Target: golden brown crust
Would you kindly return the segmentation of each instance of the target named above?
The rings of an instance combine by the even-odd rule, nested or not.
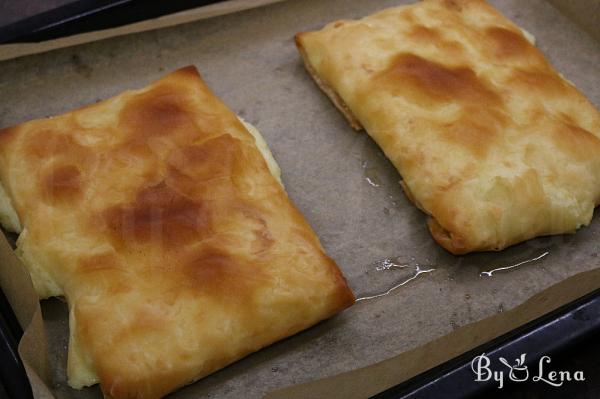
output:
[[[353,304],[354,298],[335,262],[325,254],[316,236],[270,171],[252,136],[234,114],[213,95],[192,66],[177,71],[144,88],[54,118],[27,122],[0,133],[0,177],[24,227],[18,245],[41,296],[65,294],[71,311],[71,334],[69,356],[69,382],[75,387],[87,386],[98,379],[107,398],[156,398],[208,374],[252,352],[310,326]]]
[[[443,247],[456,254],[474,251],[497,250],[536,236],[569,232],[589,223],[600,197],[600,113],[575,87],[560,76],[521,30],[483,0],[425,0],[416,4],[388,9],[356,21],[334,21],[319,31],[302,33],[295,38],[311,74],[318,81],[327,82],[328,95],[337,103],[344,104],[353,116],[377,142],[403,176],[403,185],[409,199],[432,217],[428,224],[433,236]]]

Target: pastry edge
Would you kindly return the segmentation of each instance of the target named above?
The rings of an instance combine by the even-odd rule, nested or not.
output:
[[[432,237],[438,244],[451,253],[455,255],[465,254],[471,251],[463,239],[457,236],[450,231],[444,228],[435,217],[428,212],[415,198],[407,184],[402,180],[400,184],[407,199],[412,203],[420,210],[429,216],[427,223],[428,228]]]
[[[306,34],[305,32],[295,34],[295,43],[298,50],[304,63],[305,67],[309,74],[317,85],[327,96],[338,109],[345,117],[352,128],[358,131],[365,129],[341,97],[331,86],[321,79],[315,69],[310,62],[307,54],[302,44],[302,36]]]

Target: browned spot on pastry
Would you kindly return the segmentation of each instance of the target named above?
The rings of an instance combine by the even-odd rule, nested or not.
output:
[[[465,1],[463,0],[443,0],[442,3],[447,9],[454,11],[458,11],[458,12],[462,11]]]
[[[89,256],[84,258],[79,261],[79,270],[83,272],[90,272],[110,270],[120,270],[122,266],[114,254],[110,253],[102,253]]]
[[[207,140],[200,144],[183,147],[172,153],[167,161],[167,181],[179,191],[191,198],[197,198],[212,199],[228,197],[233,198],[235,194],[235,186],[229,183],[235,180],[237,176],[242,175],[244,167],[250,167],[249,163],[244,166],[242,156],[244,144],[239,140],[228,135],[223,135],[216,138]]]
[[[41,179],[41,187],[43,198],[50,203],[55,204],[61,202],[70,202],[80,195],[82,183],[81,178],[81,174],[78,168],[73,165],[62,165],[52,167],[49,172],[43,175]]]
[[[466,148],[479,157],[484,157],[487,153],[491,142],[501,134],[506,123],[506,119],[504,115],[494,110],[493,108],[483,109],[472,107],[467,107],[456,121],[449,124],[442,130],[445,138]]]
[[[468,67],[448,67],[412,54],[400,54],[384,72],[376,78],[376,83],[383,90],[391,90],[394,95],[403,96],[407,101],[415,103],[425,108],[430,108],[446,103],[456,103],[463,107],[458,118],[444,125],[444,129],[439,129],[443,133],[443,137],[466,148],[478,156],[484,156],[492,142],[501,131],[506,119],[501,111],[503,104],[500,97]]]
[[[217,179],[235,173],[236,157],[240,151],[241,141],[226,134],[212,139],[210,139],[200,144],[183,147],[171,155],[168,161],[169,165],[183,173],[197,180]]]
[[[113,237],[120,242],[126,243],[135,242],[153,242],[160,243],[168,249],[174,249],[179,245],[195,240],[210,234],[210,215],[206,206],[198,202],[192,201],[182,196],[162,182],[157,185],[142,189],[133,203],[116,206],[105,211],[104,215],[105,223]]]
[[[136,144],[145,143],[149,138],[171,134],[179,131],[192,131],[196,130],[192,119],[193,111],[189,109],[189,99],[187,93],[178,91],[177,87],[167,83],[163,83],[148,91],[137,95],[128,101],[119,115],[120,126],[127,130]]]
[[[524,37],[522,33],[499,27],[491,27],[486,30],[485,33],[491,40],[493,54],[499,60],[520,58],[525,61],[536,60],[543,62],[543,57],[535,47]]]
[[[514,72],[510,81],[511,84],[526,90],[535,92],[537,94],[542,94],[556,96],[560,96],[566,93],[567,87],[565,82],[556,74],[545,69],[531,68],[533,69],[519,69]]]
[[[132,281],[127,276],[127,269],[121,260],[114,254],[114,253],[109,252],[91,255],[81,258],[78,262],[77,272],[74,277],[78,280],[78,284],[91,284],[96,287],[102,286],[108,295],[114,295],[129,292],[133,289]],[[90,280],[90,274],[93,274],[93,280]]]
[[[413,28],[409,34],[412,39],[423,41],[434,41],[441,40],[442,36],[438,30],[433,28],[429,28],[423,25],[418,25]]]
[[[558,149],[567,152],[572,156],[579,160],[586,160],[595,157],[600,151],[600,139],[590,132],[583,128],[567,120],[572,119],[568,116],[551,132]]]
[[[427,27],[423,25],[416,25],[409,33],[409,38],[422,45],[431,45],[443,50],[451,52],[454,54],[459,55],[463,52],[464,48],[462,44],[458,42],[445,39],[442,33],[438,29]]]
[[[42,129],[33,132],[28,135],[25,146],[27,155],[37,158],[54,158],[59,156],[63,156],[69,158],[83,157],[85,149],[80,144],[76,142],[74,138],[66,134],[60,134],[51,129]]]
[[[10,128],[6,128],[0,129],[0,148],[5,147],[15,138],[19,129],[18,127],[8,127]]]
[[[448,67],[413,54],[403,53],[398,55],[384,72],[377,77],[380,84],[390,89],[396,94],[405,96],[410,100],[414,100],[422,105],[433,105],[437,103],[455,101],[480,104],[482,106],[494,106],[501,103],[500,97],[485,85],[469,67]]]
[[[522,55],[530,50],[531,45],[522,35],[510,30],[500,27],[492,27],[485,31],[486,35],[492,39],[496,53],[498,57],[504,57],[509,56]]]
[[[237,257],[233,257],[218,248],[214,248],[208,247],[191,257],[183,266],[183,272],[189,286],[195,290],[212,296],[223,297],[227,297],[231,299],[246,297],[257,283],[262,282],[269,278],[265,271],[260,267],[260,263],[255,261],[246,263]]]
[[[415,23],[416,19],[416,18],[413,12],[409,9],[404,9],[403,12],[400,13],[400,17],[403,21],[401,22],[406,23]]]
[[[249,206],[239,206],[237,210],[248,220],[247,225],[251,231],[253,236],[250,242],[250,252],[253,254],[259,254],[265,252],[274,245],[275,241],[268,227],[266,220],[262,217],[260,212],[256,208]]]

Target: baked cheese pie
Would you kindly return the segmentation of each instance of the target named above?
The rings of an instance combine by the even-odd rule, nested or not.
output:
[[[335,262],[325,254],[314,232],[287,196],[279,179],[279,169],[260,133],[241,121],[209,90],[193,66],[176,71],[140,90],[128,91],[113,98],[53,118],[36,120],[0,131],[0,219],[5,228],[19,233],[17,252],[30,273],[39,297],[65,296],[70,308],[68,379],[70,386],[79,388],[99,382],[106,398],[156,398],[206,375],[254,351],[308,327],[353,304],[354,298]]]
[[[483,0],[426,0],[415,4],[387,9],[362,19],[334,21],[318,31],[296,34],[296,43],[309,73],[356,129],[364,129],[375,140],[403,177],[403,186],[408,198],[429,215],[428,225],[433,238],[453,254],[501,249],[537,236],[571,232],[591,222],[595,205],[600,204],[600,113],[575,86],[560,75],[534,45],[533,38]]]

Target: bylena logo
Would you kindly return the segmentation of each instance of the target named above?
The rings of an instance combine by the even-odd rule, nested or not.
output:
[[[521,382],[528,381],[530,377],[528,366],[525,364],[526,354],[522,354],[519,358],[515,359],[514,365],[511,365],[504,357],[499,357],[498,359],[503,368],[494,370],[491,366],[491,359],[484,353],[472,359],[471,366],[472,370],[475,375],[475,381],[480,382],[493,380],[497,382],[499,389],[503,388],[506,375],[510,381],[517,382]],[[543,356],[539,359],[537,373],[530,379],[534,382],[542,382],[557,387],[563,386],[564,382],[573,381],[581,382],[585,380],[583,371],[560,371],[548,370],[552,359],[548,356]]]
[[[501,357],[499,359],[501,363],[510,369],[509,375],[509,379],[516,382],[527,381],[529,377],[529,372],[527,367],[525,364],[525,360],[526,354],[522,354],[518,359],[517,357],[515,366],[511,366],[505,358]]]

